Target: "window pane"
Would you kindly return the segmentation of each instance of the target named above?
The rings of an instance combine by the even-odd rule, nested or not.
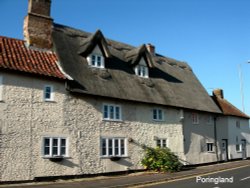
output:
[[[108,117],[108,106],[106,105],[104,105],[104,119],[107,119]]]
[[[162,141],[162,147],[166,147],[166,140],[164,138]]]
[[[117,139],[115,139],[115,155],[119,155],[119,140]]]
[[[116,111],[116,119],[118,119],[119,121],[120,117],[120,107],[115,107]]]
[[[159,109],[158,112],[158,119],[161,120],[162,120],[162,110]]]
[[[109,149],[108,147],[109,153],[108,153],[111,157],[113,154],[113,144],[112,139],[108,139],[108,143],[109,147],[108,145]]]
[[[51,87],[47,86],[45,88],[45,99],[50,99],[51,97]]]
[[[153,119],[156,120],[157,118],[157,110],[155,109],[153,109]]]
[[[101,67],[101,56],[97,56],[97,66],[100,67]]]
[[[61,139],[61,155],[66,155],[66,139]]]
[[[44,155],[50,155],[50,139],[49,138],[45,138],[44,141]]]
[[[125,155],[125,144],[124,139],[120,139],[120,143],[121,155]]]
[[[161,147],[161,140],[159,138],[157,141],[157,147]]]
[[[52,145],[53,145],[52,151],[52,155],[58,155],[58,139],[53,139]]]
[[[110,119],[114,119],[114,107],[113,106],[109,106],[110,110]]]
[[[106,150],[106,139],[102,139],[102,154],[103,156],[107,155]]]
[[[95,66],[96,62],[96,56],[94,55],[93,54],[91,58],[92,62],[91,60],[92,64],[92,66]]]

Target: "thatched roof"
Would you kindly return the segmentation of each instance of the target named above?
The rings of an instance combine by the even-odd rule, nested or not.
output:
[[[192,70],[186,63],[182,62],[156,54],[152,55],[145,51],[144,45],[138,48],[125,44],[104,38],[100,31],[93,34],[71,28],[62,25],[54,24],[53,39],[55,49],[61,65],[63,69],[74,81],[69,81],[68,86],[70,91],[119,99],[171,106],[179,108],[185,108],[209,112],[219,113],[221,112],[217,106],[208,94],[194,74]],[[88,64],[86,58],[86,50],[93,49],[93,45],[98,45],[102,51],[106,51],[109,56],[105,56],[105,69],[92,68]],[[133,68],[134,64],[138,59],[138,57],[145,57],[149,68],[149,78],[142,78],[135,75]]]

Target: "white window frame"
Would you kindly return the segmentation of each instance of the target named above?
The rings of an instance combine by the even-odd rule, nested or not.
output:
[[[235,148],[236,152],[241,153],[242,151],[242,144],[238,143],[236,143]],[[237,147],[238,145],[238,149]]]
[[[199,124],[199,114],[197,113],[193,113],[191,114],[192,124]]]
[[[54,89],[53,85],[44,85],[43,94],[44,101],[54,101]],[[46,92],[47,88],[50,88],[50,98],[48,98],[46,97],[47,91]]]
[[[168,139],[164,138],[157,138],[156,141],[156,146],[162,148],[164,148],[168,147]]]
[[[164,121],[164,111],[160,108],[154,108],[152,111],[152,119],[155,121]],[[161,113],[161,117],[160,115]]]
[[[123,137],[102,137],[100,141],[100,149],[101,157],[127,157],[127,138]],[[110,151],[111,148],[111,153]],[[122,144],[123,142],[123,146]],[[122,150],[123,148],[123,152]],[[117,144],[119,145],[116,145]]]
[[[116,121],[122,121],[122,110],[121,105],[109,104],[105,104],[107,103],[103,104],[103,120]],[[117,113],[119,114],[118,117],[119,116],[117,119]],[[118,110],[119,108],[119,112]],[[107,118],[106,116],[107,114]]]
[[[42,156],[45,158],[51,158],[60,156],[61,157],[68,157],[68,139],[65,137],[54,137],[47,136],[43,137],[42,146],[43,147],[42,150]],[[57,140],[57,154],[53,154],[53,140]],[[62,154],[62,142],[63,138],[65,141],[65,154]],[[49,141],[49,146],[46,146],[45,140],[48,139]],[[50,148],[49,149],[49,153],[47,155],[46,152],[46,147]]]
[[[206,149],[208,153],[213,153],[214,151],[214,143],[212,142],[207,142],[206,145]]]
[[[104,59],[103,55],[97,54],[91,53],[93,54],[90,54],[87,58],[88,63],[91,67],[100,68],[105,68],[104,63]],[[100,60],[99,64],[98,62],[98,57]]]
[[[3,101],[3,76],[0,75],[0,101]]]
[[[136,66],[134,70],[136,75],[140,76],[138,77],[148,78],[149,76],[149,71],[147,66],[143,65],[140,65],[140,64]]]

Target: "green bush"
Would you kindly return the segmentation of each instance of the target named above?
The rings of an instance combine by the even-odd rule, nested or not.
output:
[[[162,148],[156,147],[158,148],[146,148],[145,155],[141,162],[143,166],[145,166],[147,169],[152,170],[167,172],[167,171],[172,172],[180,171],[182,165],[178,158],[175,154],[171,152],[169,148]]]

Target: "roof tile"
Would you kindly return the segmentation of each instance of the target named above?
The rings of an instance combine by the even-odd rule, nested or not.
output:
[[[23,40],[14,39],[6,37],[0,36],[0,68],[15,70],[29,73],[38,74],[51,77],[55,77],[61,79],[65,79],[64,75],[60,70],[56,62],[58,61],[57,57],[55,53],[50,51],[44,51],[36,49],[29,48],[25,46],[25,44]]]

